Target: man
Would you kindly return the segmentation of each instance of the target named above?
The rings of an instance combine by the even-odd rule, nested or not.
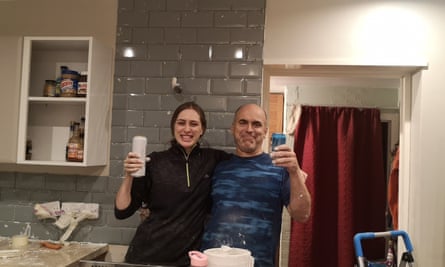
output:
[[[311,202],[310,195],[305,184],[306,175],[300,168],[295,153],[286,145],[279,146],[270,155],[262,151],[262,146],[268,130],[265,110],[255,104],[248,104],[241,106],[235,113],[235,117],[231,129],[236,145],[236,151],[232,159],[220,163],[215,170],[212,187],[212,216],[206,228],[203,239],[202,250],[224,246],[249,249],[255,259],[255,267],[273,267],[281,230],[282,212],[283,206],[286,206],[292,218],[297,221],[304,222],[308,220],[310,214]]]

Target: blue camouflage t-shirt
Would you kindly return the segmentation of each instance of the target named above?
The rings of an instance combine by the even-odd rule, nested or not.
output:
[[[274,166],[269,154],[264,153],[258,156],[247,158],[233,156],[230,160],[219,163],[214,172],[212,183],[212,216],[206,227],[202,244],[202,250],[210,248],[218,248],[223,245],[233,247],[248,249],[255,259],[255,267],[270,267],[274,266],[275,255],[280,236],[283,206],[289,205],[290,189],[288,172],[284,168]]]

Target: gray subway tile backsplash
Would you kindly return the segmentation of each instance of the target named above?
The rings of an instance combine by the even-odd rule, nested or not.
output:
[[[188,11],[192,11],[197,9],[197,0],[168,0],[167,3],[167,10],[171,10]]]
[[[193,60],[206,61],[211,60],[211,54],[210,56],[211,46],[207,45],[182,45],[181,48],[181,59],[186,60]]]
[[[242,79],[212,79],[211,93],[217,95],[242,95],[243,91],[243,83]]]
[[[128,98],[127,94],[114,94],[113,97],[113,106],[116,108],[121,110],[125,110],[129,108],[128,103]]]
[[[212,57],[214,60],[221,61],[241,61],[245,60],[246,56],[245,55],[245,46],[241,45],[231,45],[227,44],[225,45],[216,45],[212,46]]]
[[[170,119],[175,108],[183,102],[193,100],[204,108],[208,122],[208,130],[203,139],[209,146],[233,152],[234,144],[229,128],[233,119],[233,113],[242,103],[261,103],[262,65],[262,51],[264,36],[265,0],[118,0],[116,39],[113,92],[109,170],[109,175],[104,177],[67,175],[52,175],[36,173],[0,173],[0,222],[5,227],[0,227],[0,236],[10,236],[24,230],[28,222],[32,228],[32,235],[37,238],[57,240],[64,232],[55,230],[50,222],[37,220],[32,213],[34,204],[49,201],[91,202],[100,204],[100,219],[96,221],[85,221],[72,237],[74,241],[101,242],[126,245],[131,241],[139,220],[136,213],[130,220],[119,221],[114,218],[114,198],[123,174],[123,161],[131,147],[131,137],[138,134],[146,135],[149,140],[147,152],[168,149],[171,138]],[[171,89],[171,79],[176,76],[183,90],[179,95]],[[124,57],[125,48],[133,48],[134,57]],[[242,55],[233,56],[242,49]]]
[[[172,113],[170,110],[164,110],[160,111],[149,111],[145,112],[144,121],[144,125],[147,127],[152,127],[156,128],[169,127],[170,120]]]
[[[264,33],[263,29],[249,28],[245,28],[241,29],[231,29],[230,32],[230,42],[236,44],[255,44],[262,43],[264,39],[263,33]]]
[[[150,94],[156,94],[160,95],[164,94],[168,94],[172,92],[172,78],[168,77],[154,77],[150,78],[146,78],[146,86],[145,93]]]
[[[164,29],[160,28],[137,27],[136,27],[132,29],[132,37],[131,41],[136,44],[140,43],[144,44],[157,43],[163,43],[164,39]]]
[[[159,11],[165,10],[167,0],[158,0],[154,1],[140,0],[134,0],[134,5],[135,9],[146,11],[148,11],[161,10]],[[129,0],[122,0],[124,1],[128,1]]]
[[[132,33],[132,29],[131,27],[119,26],[118,28],[117,26],[116,38],[118,43],[122,44],[129,43],[132,41],[133,37]]]
[[[150,14],[149,24],[147,24],[151,27],[160,27],[164,28],[173,27],[179,27],[180,25],[180,21],[181,13],[179,12],[167,11],[168,12],[160,11],[151,11]]]
[[[224,78],[228,76],[229,64],[228,62],[197,62],[196,71],[196,76],[201,77],[208,77],[215,78],[217,77]]]
[[[150,110],[159,110],[161,104],[160,101],[160,97],[155,95],[139,94],[135,94],[128,97],[128,109],[131,110],[141,111]]]
[[[147,142],[150,143],[159,143],[160,137],[160,133],[159,126],[148,123],[151,127],[129,127],[128,130],[128,138],[125,142],[131,142],[134,136],[142,135],[147,137]]]
[[[179,53],[179,46],[177,45],[149,45],[149,59],[155,61],[165,61],[163,60],[173,61],[178,60],[180,56]]]
[[[185,93],[193,95],[206,95],[210,94],[210,79],[206,78],[194,78],[192,79],[185,79],[181,80],[181,86],[182,86]]]
[[[182,17],[181,22],[182,20],[181,26],[184,27],[197,27],[195,28],[204,27],[212,27],[214,23],[213,24],[214,18],[214,13],[212,12],[202,12],[204,11],[199,12],[195,12],[191,11],[193,12],[186,12],[182,13]]]
[[[217,12],[215,15],[215,27],[246,27],[247,25],[247,14],[244,12],[230,11],[226,11],[224,12]]]
[[[149,18],[149,14],[147,12],[143,12],[136,10],[132,9],[134,10],[119,10],[118,14],[118,18],[117,25],[122,26],[132,27],[139,26],[139,27],[148,25]]]
[[[165,40],[164,38],[165,43],[178,44],[191,44],[196,43],[197,37],[197,30],[192,28],[166,28],[165,31]]]
[[[131,61],[130,64],[130,73],[128,76],[142,77],[153,76],[158,76],[158,78],[161,74],[162,65],[162,61]]]
[[[60,175],[52,175],[48,174],[45,178],[45,189],[53,191],[75,191],[76,189],[76,178],[75,176],[71,176],[68,180],[66,176]]]
[[[246,62],[231,62],[230,65],[230,76],[233,77],[260,77],[262,73],[262,64],[259,62],[250,62],[252,63]]]
[[[259,11],[249,11],[247,14],[248,18],[247,19],[247,26],[250,27],[262,27],[264,26],[265,16],[265,12],[261,10],[257,10]]]
[[[265,6],[265,1],[267,0],[237,0],[232,2],[232,8],[235,10],[264,10]]]
[[[195,67],[196,63],[193,61],[184,61],[178,62],[168,61],[164,61],[162,65],[162,76],[165,77],[171,78],[176,77],[193,77],[195,74]]]
[[[246,82],[246,95],[260,95],[262,90],[262,80],[258,79],[247,79]]]
[[[145,90],[146,84],[146,78],[144,77],[124,77],[126,78],[121,78],[123,79],[125,84],[126,90],[123,91],[127,93],[127,96],[133,94],[143,94]],[[114,105],[113,103],[113,108],[117,108]]]
[[[198,9],[201,10],[231,10],[232,6],[232,0],[198,0]]]
[[[205,28],[202,28],[197,30],[197,42],[199,43],[212,44],[229,44],[230,42],[230,31],[229,29],[219,28],[220,29],[213,28],[209,29]]]

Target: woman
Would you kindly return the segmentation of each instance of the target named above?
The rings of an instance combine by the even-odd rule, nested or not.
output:
[[[131,174],[141,168],[145,159],[140,159],[137,154],[130,152],[124,162],[125,177],[117,194],[115,202],[115,216],[119,219],[125,219],[134,214],[144,203],[149,208],[149,214],[138,227],[134,237],[129,246],[125,260],[130,263],[175,266],[189,266],[188,251],[199,249],[205,221],[210,212],[211,202],[210,197],[211,179],[214,168],[218,162],[230,158],[226,152],[208,148],[201,148],[199,142],[206,129],[206,121],[204,111],[194,102],[186,102],[178,107],[173,114],[170,124],[173,137],[170,149],[163,151],[150,153],[146,168],[145,177],[133,178]]]

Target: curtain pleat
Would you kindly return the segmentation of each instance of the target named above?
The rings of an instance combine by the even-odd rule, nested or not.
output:
[[[352,267],[355,263],[355,253],[353,245],[353,237],[355,233],[385,231],[386,186],[383,157],[380,113],[378,109],[369,109],[303,106],[301,115],[295,133],[294,149],[303,170],[308,173],[307,185],[312,197],[312,211],[310,219],[306,224],[292,222],[291,227],[289,262],[289,267]],[[364,240],[363,247],[365,255],[368,259],[378,259],[384,257],[385,250],[384,240]]]

